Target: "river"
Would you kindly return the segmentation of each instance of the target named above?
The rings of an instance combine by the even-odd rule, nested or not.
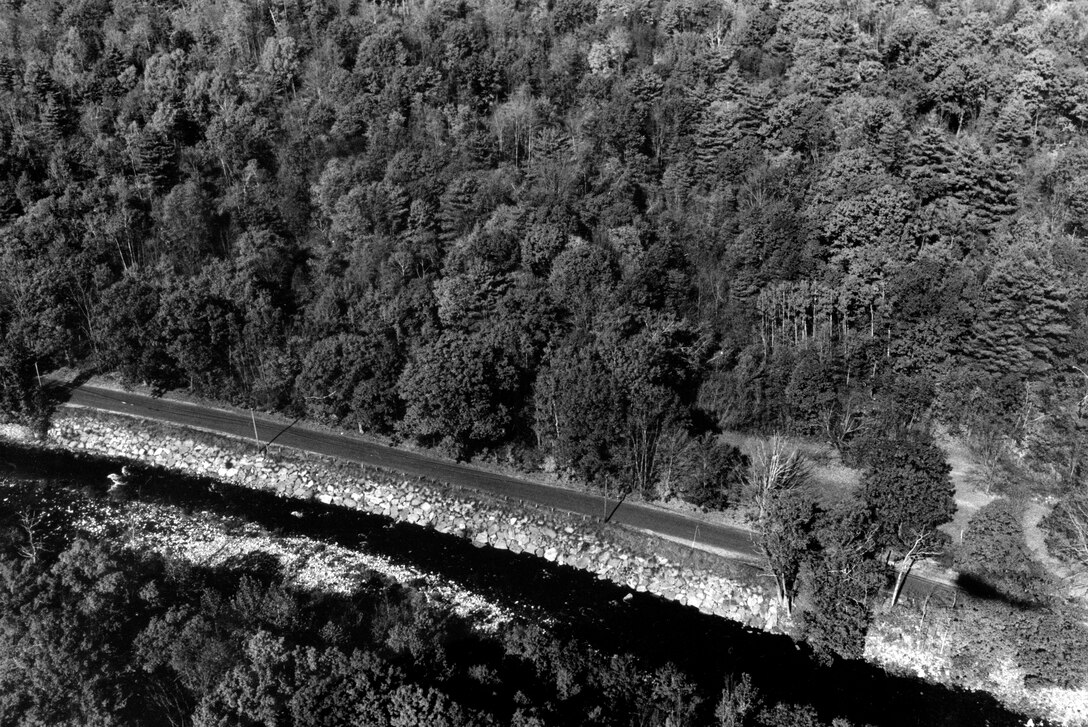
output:
[[[505,607],[523,618],[546,623],[551,630],[589,642],[604,652],[629,652],[655,663],[671,661],[713,691],[729,673],[748,672],[759,689],[772,700],[811,704],[825,716],[845,716],[855,725],[1023,725],[1026,719],[1001,707],[991,695],[950,689],[913,678],[894,676],[866,663],[839,661],[829,667],[821,664],[787,637],[756,631],[649,594],[635,593],[578,570],[523,554],[477,547],[458,537],[372,515],[308,502],[281,499],[274,495],[152,469],[140,469],[129,489],[133,498],[242,518],[289,536],[305,536],[368,552],[422,572],[433,573]],[[0,443],[0,464],[26,484],[10,491],[59,518],[78,511],[81,500],[104,493],[108,474],[120,471],[120,463],[77,455],[37,451]]]

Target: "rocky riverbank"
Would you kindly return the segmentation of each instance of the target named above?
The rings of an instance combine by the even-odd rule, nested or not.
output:
[[[267,453],[242,440],[87,410],[66,409],[58,414],[46,441],[34,445],[151,465],[181,473],[272,493],[280,497],[361,511],[453,535],[479,546],[523,553],[582,570],[635,591],[652,593],[768,632],[786,630],[771,594],[752,584],[751,578],[730,578],[729,564],[706,556],[708,562],[694,565],[678,552],[694,553],[677,545],[581,517],[497,498],[421,478],[408,477],[371,467],[275,447]],[[906,638],[903,629],[892,628],[887,615],[879,616],[869,636],[865,659],[896,673],[915,674],[930,681],[993,692],[1007,704],[1070,726],[1084,724],[1083,690],[1023,690],[1023,679],[963,679],[933,663],[934,644]],[[336,577],[296,544],[285,540],[276,557],[290,570],[306,574],[306,580],[328,579],[334,588]],[[245,533],[220,533],[186,545],[195,555],[246,551],[255,541]],[[487,603],[472,619],[483,624],[502,621],[506,614],[487,613]],[[13,427],[0,427],[0,437],[25,440],[28,433]],[[148,548],[170,550],[171,542],[147,542]],[[463,600],[463,594],[447,600],[451,603]],[[939,663],[955,657],[946,653]],[[146,537],[159,537],[155,528]]]
[[[350,595],[374,573],[419,590],[431,602],[441,605],[486,632],[512,620],[512,614],[479,594],[454,585],[436,575],[357,550],[304,537],[274,536],[258,525],[219,516],[209,512],[185,513],[163,504],[132,502],[117,506],[99,502],[78,517],[72,525],[93,537],[100,537],[114,529],[123,529],[126,547],[155,551],[168,558],[204,567],[218,567],[257,554],[274,559],[285,575],[287,583],[299,588]]]
[[[770,631],[780,630],[781,620],[777,603],[769,591],[725,576],[711,568],[694,566],[664,555],[660,542],[594,520],[514,501],[504,501],[422,478],[408,478],[370,467],[283,449],[257,450],[253,445],[225,437],[174,428],[146,421],[69,408],[58,413],[49,432],[45,446],[130,460],[297,498],[368,512],[465,538],[478,545],[522,552],[586,571],[639,592],[649,592],[752,627]]]

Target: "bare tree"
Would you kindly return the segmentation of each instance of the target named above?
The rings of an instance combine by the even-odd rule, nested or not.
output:
[[[36,560],[42,549],[42,545],[39,535],[41,527],[44,521],[44,516],[40,513],[30,510],[22,510],[19,517],[20,526],[26,535],[26,542],[17,549],[20,556],[32,562]]]
[[[864,422],[862,407],[856,395],[848,395],[843,401],[835,406],[826,407],[821,412],[821,424],[829,443],[839,452],[843,452],[849,439],[862,429]]]
[[[1088,492],[1079,492],[1068,497],[1057,509],[1057,525],[1060,530],[1059,537],[1055,538],[1055,554],[1076,565],[1088,568]]]
[[[742,727],[761,706],[762,701],[757,688],[753,685],[750,675],[742,674],[739,679],[735,677],[729,677],[724,686],[720,700],[715,711],[718,727]]]
[[[796,450],[789,447],[781,436],[776,435],[759,445],[752,459],[748,479],[748,492],[752,510],[751,517],[760,550],[775,581],[778,598],[787,611],[791,611],[796,582],[805,555],[813,546],[816,509],[811,490],[811,471],[807,462]]]

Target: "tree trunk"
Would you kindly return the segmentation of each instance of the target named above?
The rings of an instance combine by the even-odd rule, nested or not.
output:
[[[775,574],[776,588],[781,605],[786,609],[787,615],[792,615],[792,602],[790,598],[785,578],[779,574]]]
[[[889,610],[896,605],[906,578],[915,562],[916,558],[908,556],[903,558],[899,565],[898,572],[893,590],[888,600],[887,606]]]

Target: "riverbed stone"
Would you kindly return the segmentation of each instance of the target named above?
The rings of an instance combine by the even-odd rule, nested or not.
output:
[[[683,567],[651,549],[643,552],[608,529],[553,511],[502,501],[491,501],[477,494],[417,478],[396,476],[357,464],[282,449],[254,454],[251,441],[245,442],[209,435],[172,434],[168,426],[155,426],[149,433],[141,422],[105,415],[71,410],[58,413],[49,435],[49,446],[129,458],[153,465],[273,491],[283,497],[315,498],[322,503],[357,509],[464,537],[479,547],[489,546],[529,554],[590,572],[598,578],[623,584],[638,592],[651,592],[736,621],[749,621],[772,630],[788,627],[774,600],[761,588],[730,580],[695,567]]]

